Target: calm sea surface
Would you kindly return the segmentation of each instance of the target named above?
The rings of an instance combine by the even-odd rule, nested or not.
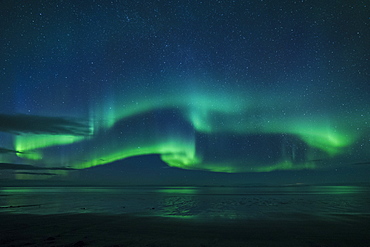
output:
[[[129,214],[168,217],[218,219],[250,219],[277,218],[292,214],[309,215],[314,215],[319,217],[332,218],[348,215],[370,215],[370,187],[362,186],[293,186],[291,187],[0,187],[0,213],[31,214],[61,214],[72,213],[119,214]]]

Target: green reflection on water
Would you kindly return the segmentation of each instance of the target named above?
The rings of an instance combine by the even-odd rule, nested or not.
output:
[[[316,192],[320,194],[355,194],[363,192],[363,188],[359,186],[313,186],[311,191]]]
[[[155,191],[159,193],[172,194],[186,194],[193,195],[198,193],[198,189],[194,187],[170,187],[166,188],[162,188]]]
[[[286,194],[284,193],[291,194],[299,194],[303,195],[308,194],[325,194],[329,195],[348,194],[357,194],[364,193],[369,190],[369,188],[361,186],[346,186],[342,185],[324,186],[317,186],[311,185],[313,186],[292,186],[276,188],[270,188],[264,189],[263,188],[262,193],[267,194],[281,193]]]
[[[6,194],[23,193],[31,193],[35,191],[35,189],[34,188],[22,187],[12,188],[14,187],[4,187],[0,189],[1,194]]]
[[[160,214],[156,216],[168,218],[185,219],[196,219],[199,217],[196,215],[172,215],[164,214]]]
[[[35,193],[33,194],[40,193],[59,193],[66,192],[71,190],[71,188],[59,187],[2,187],[4,188],[0,188],[0,193],[5,194],[26,194]]]

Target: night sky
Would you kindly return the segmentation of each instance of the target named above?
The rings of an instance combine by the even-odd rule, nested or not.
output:
[[[271,0],[251,1],[201,1],[189,0],[167,1],[107,1],[91,0],[19,1],[7,0],[1,2],[0,17],[0,180],[22,185],[27,181],[39,181],[89,184],[206,184],[217,185],[263,183],[293,184],[298,183],[341,183],[368,182],[370,171],[370,10],[368,1],[275,1]]]

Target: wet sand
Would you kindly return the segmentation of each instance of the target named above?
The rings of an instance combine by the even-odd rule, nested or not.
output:
[[[334,215],[330,218],[316,218],[309,215],[283,215],[269,219],[230,220],[220,219],[209,220],[195,219],[184,219],[157,217],[140,217],[132,215],[99,215],[95,214],[41,215],[7,214],[0,214],[0,246],[132,246],[163,247],[176,246],[197,246],[201,247],[234,246],[307,246],[312,247],[331,246],[335,247],[354,246],[370,246],[370,217],[365,215]]]

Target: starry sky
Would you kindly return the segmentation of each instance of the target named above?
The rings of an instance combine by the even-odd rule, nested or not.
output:
[[[271,0],[247,1],[198,1],[194,0],[112,1],[94,0],[16,1],[4,0],[0,13],[0,180],[21,184],[27,181],[50,181],[71,183],[162,184],[208,184],[217,185],[263,183],[312,183],[367,182],[370,171],[370,48],[370,31],[369,4],[364,1],[275,1]]]

